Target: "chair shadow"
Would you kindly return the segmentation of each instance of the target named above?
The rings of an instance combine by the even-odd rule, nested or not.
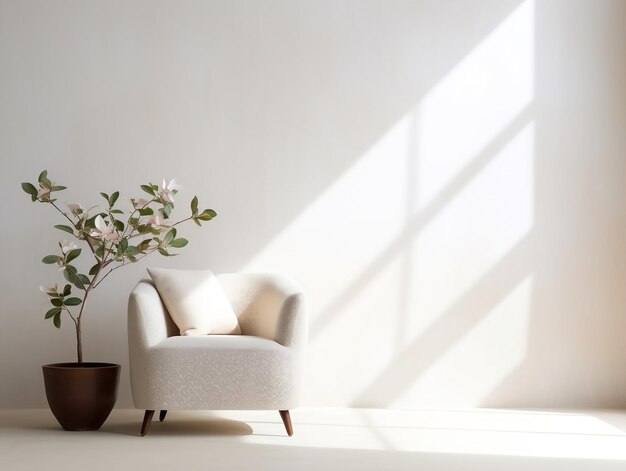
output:
[[[178,418],[174,417],[168,417],[162,423],[155,419],[150,426],[147,436],[243,436],[252,434],[253,430],[247,423],[240,421],[227,419],[216,417],[205,417],[194,419],[186,418]],[[141,420],[134,421],[114,422],[109,424],[105,423],[100,431],[106,433],[136,436],[140,436]]]
[[[166,421],[160,422],[156,418],[151,424],[148,435],[177,436],[243,436],[253,434],[253,429],[248,423],[207,414],[206,412],[197,416],[191,416],[186,411],[177,416],[176,412],[167,416]],[[63,430],[49,410],[44,414],[28,415],[24,418],[24,411],[16,410],[2,416],[1,424],[3,428],[19,430],[35,430],[65,433],[73,433]],[[91,431],[83,431],[79,434],[103,433],[119,435],[140,436],[140,430],[142,422],[142,414],[138,413],[136,421],[125,412],[120,418],[120,413],[115,410],[99,430]]]

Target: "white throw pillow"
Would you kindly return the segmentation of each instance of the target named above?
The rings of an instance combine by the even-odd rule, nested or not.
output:
[[[154,268],[148,268],[147,270],[155,284],[156,288],[173,320],[180,330],[181,335],[194,336],[213,334],[240,334],[241,332],[238,320],[216,276],[210,270],[185,270]]]

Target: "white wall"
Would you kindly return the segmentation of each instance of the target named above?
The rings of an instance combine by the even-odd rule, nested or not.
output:
[[[287,271],[302,282],[310,297],[311,335],[305,404],[410,407],[434,405],[541,406],[626,406],[626,249],[626,132],[626,1],[448,1],[306,2],[0,1],[0,241],[4,260],[0,286],[0,407],[44,405],[40,364],[74,360],[73,334],[68,322],[60,332],[42,319],[46,306],[36,287],[54,280],[55,271],[38,260],[53,249],[60,234],[50,227],[59,221],[45,206],[33,206],[18,186],[46,167],[57,181],[70,187],[63,200],[97,203],[97,191],[132,192],[138,183],[173,175],[184,184],[181,200],[196,194],[220,216],[201,231],[189,226],[190,247],[177,259],[151,259],[150,264],[221,271],[258,270]],[[129,406],[125,311],[127,293],[145,272],[144,263],[119,273],[95,292],[85,325],[86,359],[120,362],[124,367],[119,406]]]

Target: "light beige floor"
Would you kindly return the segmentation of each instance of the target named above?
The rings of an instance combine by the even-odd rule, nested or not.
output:
[[[153,422],[149,435],[143,438],[137,436],[143,412],[136,410],[116,410],[99,432],[63,432],[48,410],[0,410],[0,471],[43,470],[217,470],[429,470],[523,471],[534,470],[626,470],[626,412],[594,411],[565,412],[547,411],[459,410],[412,410],[300,409],[292,413],[296,435],[287,438],[277,412],[242,411],[217,413],[207,412],[170,412],[164,423]]]

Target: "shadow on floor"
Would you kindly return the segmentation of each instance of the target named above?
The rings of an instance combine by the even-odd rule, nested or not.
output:
[[[147,435],[154,436],[196,436],[200,435],[213,436],[238,436],[249,435],[253,433],[253,429],[245,422],[216,417],[200,417],[196,418],[182,417],[178,417],[174,414],[173,416],[169,415],[162,423],[157,419],[153,420]],[[106,433],[139,436],[142,421],[140,416],[137,421],[127,421],[119,423],[104,424],[100,431]]]
[[[164,422],[154,419],[149,430],[149,435],[160,436],[243,436],[253,434],[253,428],[245,422],[210,415],[206,412],[193,416],[188,412],[169,414]],[[68,432],[63,430],[49,410],[44,414],[29,414],[19,409],[3,414],[0,424],[2,428],[18,432],[31,431],[45,431],[67,433],[74,435],[107,434],[139,436],[143,415],[143,411],[137,411],[136,418],[125,414],[122,420],[114,416],[120,413],[114,410],[111,416],[99,430],[90,432]]]

